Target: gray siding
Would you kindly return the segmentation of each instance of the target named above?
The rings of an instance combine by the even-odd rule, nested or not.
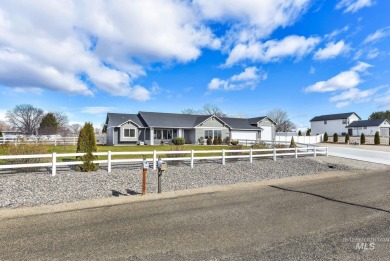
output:
[[[207,128],[195,128],[194,138],[194,142],[191,143],[197,143],[198,139],[201,137],[205,137],[205,130],[221,130],[222,136],[222,140],[226,137],[230,137],[230,130],[226,127],[211,127]]]
[[[224,124],[221,122],[216,118],[215,117],[213,121],[212,118],[208,118],[207,120],[200,125],[196,127],[224,127]]]
[[[119,139],[118,142],[121,143],[127,143],[134,144],[138,142],[139,138],[139,134],[138,127],[134,124],[131,122],[124,124],[120,127],[119,135]],[[124,130],[126,129],[134,129],[135,131],[135,137],[124,137]]]

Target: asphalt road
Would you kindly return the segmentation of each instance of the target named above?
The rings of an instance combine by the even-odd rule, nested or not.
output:
[[[365,161],[370,162],[383,164],[388,165],[390,165],[390,152],[377,151],[360,149],[355,148],[337,147],[330,147],[332,146],[328,147],[328,154],[332,156],[334,156],[352,159]]]
[[[354,260],[365,259],[387,260],[390,255],[390,171],[385,172],[297,182],[277,183],[273,186],[242,187],[220,192],[200,194],[176,198],[137,202],[127,204],[70,211],[0,219],[0,260],[178,260],[286,260],[299,259],[303,260],[322,259]]]

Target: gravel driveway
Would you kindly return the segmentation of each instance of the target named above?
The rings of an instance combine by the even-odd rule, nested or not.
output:
[[[0,172],[0,208],[13,208],[53,204],[89,199],[102,198],[117,196],[135,196],[140,195],[142,179],[142,171],[138,166],[130,165],[114,166],[110,175],[104,168],[91,173],[82,173],[66,169],[59,169],[57,176],[51,177],[49,172],[19,173],[8,174]],[[364,169],[386,169],[381,165],[355,161],[338,158],[321,156],[316,158],[311,157],[297,158],[284,158],[273,161],[269,159],[254,160],[251,165],[247,160],[243,161],[227,162],[224,167],[220,162],[197,162],[192,170],[187,164],[169,165],[168,169],[163,176],[162,191],[171,191],[225,184],[232,184],[240,182],[248,182],[294,176],[301,176],[330,171],[358,171]],[[147,193],[157,193],[157,172],[149,169],[147,179]]]

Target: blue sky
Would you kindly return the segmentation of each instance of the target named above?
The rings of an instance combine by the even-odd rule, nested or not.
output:
[[[309,120],[316,115],[355,111],[365,120],[373,111],[390,110],[390,18],[390,0],[341,0],[337,1],[311,0],[212,0],[174,1],[169,0],[63,1],[3,1],[0,6],[0,119],[5,117],[5,112],[17,105],[27,103],[48,111],[66,112],[71,123],[91,121],[98,128],[104,123],[106,112],[133,113],[140,111],[179,112],[187,108],[199,109],[206,103],[216,105],[231,116],[249,117],[262,116],[274,108],[284,109],[299,128],[309,127]]]

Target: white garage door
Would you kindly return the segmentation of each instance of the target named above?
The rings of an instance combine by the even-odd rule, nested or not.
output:
[[[272,141],[273,137],[272,136],[272,127],[270,126],[262,126],[260,127],[264,130],[261,133],[261,140],[264,141]]]
[[[232,131],[231,135],[231,139],[236,140],[256,140],[257,133],[255,132],[257,131]]]

